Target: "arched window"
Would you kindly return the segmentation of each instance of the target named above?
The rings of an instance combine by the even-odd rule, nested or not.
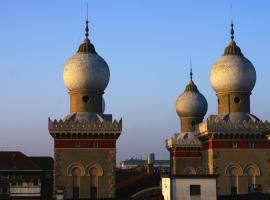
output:
[[[259,168],[256,164],[252,163],[248,164],[247,164],[244,169],[244,172],[247,177],[248,187],[248,191],[249,193],[260,189],[258,184],[256,184],[256,176],[260,176],[260,172]]]
[[[231,190],[231,194],[234,195],[238,193],[238,171],[236,167],[233,167],[231,168],[229,174],[230,172],[230,178]]]
[[[248,184],[248,188],[249,194],[252,190],[252,189],[255,185],[255,172],[254,168],[251,167],[247,169]]]
[[[90,163],[86,169],[87,175],[88,177],[89,175],[89,186],[90,198],[93,199],[97,199],[98,197],[98,185],[99,179],[103,174],[103,170],[101,166],[97,163],[91,163],[91,165]]]
[[[75,200],[79,199],[80,187],[80,178],[82,174],[82,172],[80,168],[78,167],[74,167],[72,170],[73,187],[73,200]]]
[[[92,169],[91,167],[89,171],[90,179],[90,195],[91,199],[96,199],[97,197],[98,181],[98,169],[96,167],[92,167]]]
[[[195,171],[194,167],[186,167],[184,170],[184,174],[191,175],[195,175],[196,173],[196,169]]]
[[[226,167],[225,172],[226,176],[229,176],[230,178],[230,187],[231,193],[232,195],[236,195],[238,192],[238,180],[239,176],[242,176],[243,175],[243,171],[241,167],[238,163],[232,163],[230,164]]]

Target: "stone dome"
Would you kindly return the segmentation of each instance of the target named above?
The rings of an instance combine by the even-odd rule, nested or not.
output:
[[[89,30],[88,25],[88,21],[86,21],[86,37],[83,42],[79,47],[77,53],[70,58],[65,65],[63,75],[64,82],[66,86],[69,91],[76,90],[89,90],[95,92],[103,92],[107,86],[109,82],[110,74],[109,68],[107,64],[103,58],[97,54],[94,46],[88,38],[88,32]]]
[[[222,57],[216,61],[211,70],[210,75],[210,80],[212,87],[216,93],[228,92],[232,91],[237,92],[251,92],[255,85],[256,81],[256,72],[254,67],[252,63],[246,58],[244,56],[241,51],[240,47],[237,46],[234,40],[234,35],[233,24],[231,24],[231,41],[229,45],[225,48],[224,53]]]
[[[251,92],[255,85],[256,81],[256,72],[254,67],[250,61],[246,58],[244,56],[238,55],[223,55],[213,66],[211,70],[210,77],[211,84],[216,93],[226,92],[230,91],[245,92]]]
[[[201,94],[192,80],[190,80],[190,82],[186,87],[185,91],[177,98],[176,105],[176,111],[179,117],[204,117],[205,113],[206,114],[208,107],[207,101],[206,101],[205,97]]]

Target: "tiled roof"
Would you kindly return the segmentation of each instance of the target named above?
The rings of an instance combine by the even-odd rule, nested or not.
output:
[[[53,170],[53,163],[54,161],[52,157],[42,157],[33,156],[29,157],[32,161],[38,165],[42,170]]]
[[[35,163],[32,159],[28,157],[24,154],[18,151],[3,151],[1,152],[0,153],[0,171],[8,170],[11,171],[30,170],[37,171],[41,171],[42,169],[43,168],[38,165],[40,164]]]

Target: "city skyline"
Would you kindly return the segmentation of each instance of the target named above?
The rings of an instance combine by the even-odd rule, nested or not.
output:
[[[165,140],[175,133],[179,131],[179,120],[175,110],[175,100],[183,91],[189,80],[189,58],[192,57],[194,80],[200,91],[206,97],[209,106],[206,116],[217,113],[217,99],[209,81],[209,74],[212,65],[223,52],[230,40],[230,2],[223,1],[218,3],[210,0],[206,3],[188,2],[180,3],[174,0],[170,5],[160,1],[138,2],[129,2],[119,1],[115,4],[111,2],[106,3],[107,7],[102,6],[102,1],[89,1],[90,40],[95,46],[98,52],[108,63],[111,73],[111,80],[105,92],[106,109],[104,113],[112,113],[116,119],[123,118],[123,132],[117,143],[117,155],[118,161],[130,156],[145,157],[147,153],[153,152],[157,154],[156,158],[168,158],[168,153],[165,147]],[[27,2],[12,1],[2,3],[1,22],[4,31],[1,38],[2,74],[1,84],[3,91],[1,96],[3,101],[0,108],[2,111],[0,145],[1,150],[17,150],[32,155],[52,155],[53,149],[53,142],[48,132],[48,117],[60,119],[69,113],[69,97],[62,78],[63,68],[66,61],[77,49],[84,37],[84,29],[86,1],[76,2]],[[270,31],[263,20],[270,16],[267,12],[268,2],[243,4],[243,1],[233,2],[233,18],[235,26],[235,40],[241,48],[243,53],[255,66],[257,73],[257,81],[251,99],[251,112],[256,109],[255,115],[264,121],[268,119],[269,96],[265,95],[267,82],[266,75],[270,71],[267,67],[267,53],[270,41],[268,37]]]

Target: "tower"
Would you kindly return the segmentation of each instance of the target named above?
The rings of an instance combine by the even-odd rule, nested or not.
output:
[[[54,187],[56,192],[62,191],[67,199],[92,198],[111,198],[115,197],[115,178],[116,156],[116,141],[121,134],[122,126],[122,120],[118,121],[112,119],[112,114],[104,114],[105,103],[102,96],[108,84],[110,76],[109,67],[105,61],[96,51],[94,45],[90,42],[89,38],[88,18],[86,21],[85,38],[75,54],[68,60],[64,67],[63,78],[70,97],[70,112],[65,118],[58,121],[49,119],[48,127],[51,135],[54,139],[54,146],[55,162],[54,166],[55,172],[55,176]]]
[[[228,46],[225,48],[223,56],[213,65],[210,76],[211,85],[215,91],[218,98],[218,114],[236,113],[237,112],[246,113],[250,113],[250,98],[251,92],[255,85],[256,79],[256,73],[255,69],[253,65],[242,53],[240,47],[237,46],[234,40],[234,33],[233,22],[231,25],[231,40]]]
[[[176,105],[176,111],[179,117],[180,121],[180,132],[166,141],[167,148],[170,152],[171,168],[171,172],[173,175],[182,174],[192,174],[201,173],[201,143],[197,136],[195,132],[195,128],[203,119],[207,111],[208,106],[207,102],[205,98],[199,91],[197,87],[193,81],[193,77],[192,68],[190,70],[190,82],[186,87],[184,92],[177,98]]]
[[[270,186],[269,182],[270,178],[269,174],[270,142],[268,141],[264,132],[269,129],[269,122],[263,122],[255,116],[250,113],[250,98],[251,92],[255,85],[256,79],[256,72],[254,67],[250,61],[244,56],[234,40],[234,31],[232,22],[231,27],[231,40],[228,46],[225,48],[224,53],[214,64],[211,70],[210,77],[211,84],[218,98],[218,114],[209,116],[205,121],[199,124],[198,132],[200,140],[202,141],[202,152],[203,168],[207,170],[209,174],[218,174],[217,183],[217,191],[218,195],[245,194],[257,191],[268,193],[270,190]]]

